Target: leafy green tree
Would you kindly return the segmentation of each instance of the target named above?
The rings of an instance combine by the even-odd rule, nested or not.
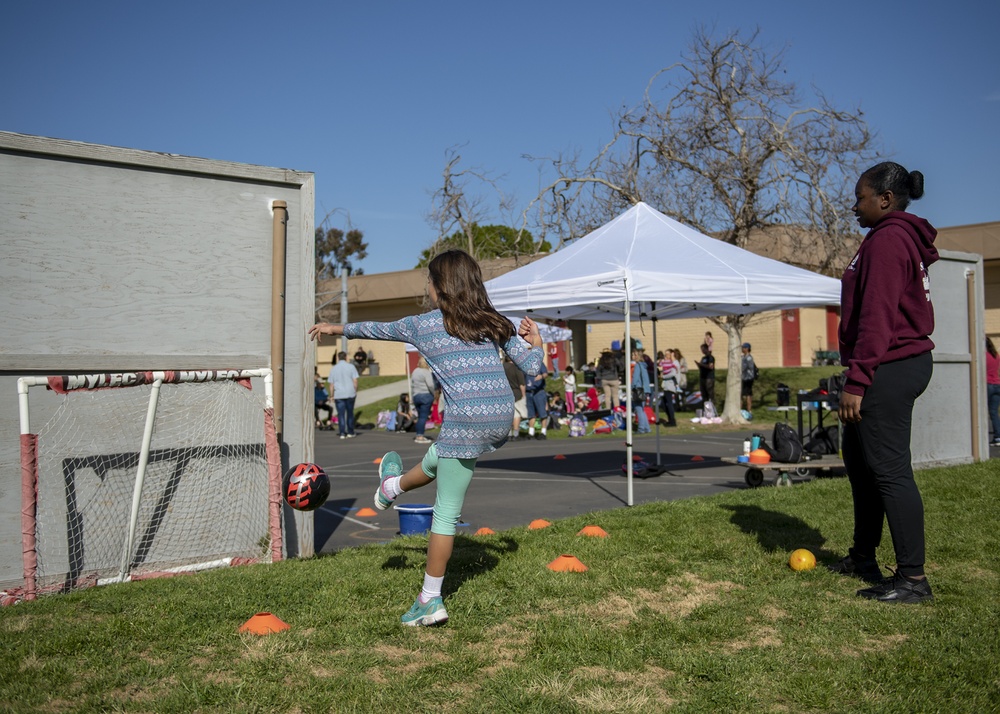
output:
[[[328,225],[331,214],[327,215],[315,231],[316,299],[316,319],[334,322],[345,322],[347,314],[347,277],[351,275],[361,275],[364,271],[355,264],[367,256],[368,246],[361,230],[352,227],[348,216],[348,227],[346,231]],[[346,349],[346,337],[342,341],[342,348]]]
[[[340,275],[341,271],[346,271],[347,275],[363,275],[363,269],[355,266],[355,262],[362,260],[367,256],[368,245],[363,239],[363,231],[351,227],[346,232],[338,228],[326,226],[325,223],[315,229],[316,280],[335,278]]]
[[[501,225],[488,225],[482,226],[476,223],[472,223],[467,226],[467,230],[459,230],[438,241],[431,247],[422,252],[417,268],[425,267],[434,256],[443,251],[455,248],[467,251],[478,259],[497,258],[518,255],[529,255],[539,252],[547,252],[552,248],[546,240],[537,245],[530,232]]]

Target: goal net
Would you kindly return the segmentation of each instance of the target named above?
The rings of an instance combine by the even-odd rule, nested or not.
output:
[[[21,426],[22,534],[24,557],[24,599],[40,594],[217,566],[281,560],[280,452],[274,430],[270,369],[122,373],[20,378],[18,382]],[[32,412],[46,412],[43,424],[33,433]],[[48,388],[34,397],[40,386]]]

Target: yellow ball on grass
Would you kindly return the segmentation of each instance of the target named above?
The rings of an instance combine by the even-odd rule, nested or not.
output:
[[[789,560],[789,567],[795,571],[799,571],[810,570],[816,566],[816,558],[808,549],[797,549],[791,553]]]

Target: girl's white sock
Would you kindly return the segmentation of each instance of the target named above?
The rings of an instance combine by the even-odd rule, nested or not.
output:
[[[436,577],[431,576],[425,572],[423,587],[419,596],[420,603],[426,603],[435,597],[440,597],[441,593],[444,576]]]
[[[383,489],[388,497],[391,499],[398,497],[403,491],[400,487],[400,483],[402,476],[397,476],[393,477],[390,477],[385,480],[383,485]]]

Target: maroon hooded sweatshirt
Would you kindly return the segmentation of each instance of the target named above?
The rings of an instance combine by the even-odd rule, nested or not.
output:
[[[882,217],[868,233],[842,277],[841,316],[839,335],[841,362],[847,369],[844,391],[861,397],[872,383],[875,371],[880,364],[916,356],[930,351],[935,347],[929,336],[935,327],[927,267],[939,258],[933,243],[937,232],[926,220],[902,211],[893,211]]]

